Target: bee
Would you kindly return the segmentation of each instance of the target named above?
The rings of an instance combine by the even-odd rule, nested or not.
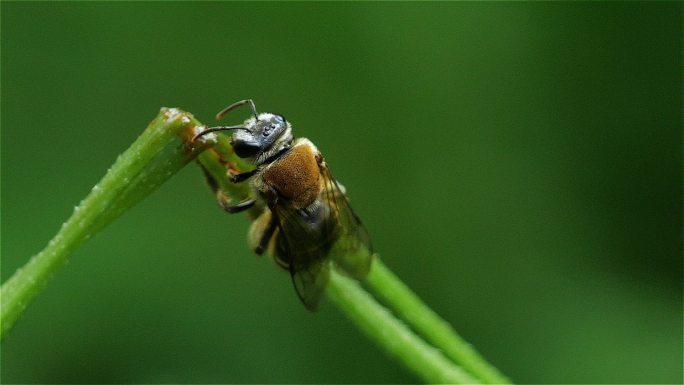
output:
[[[328,281],[331,268],[351,277],[362,279],[369,272],[373,256],[372,245],[367,231],[349,203],[343,186],[335,179],[322,155],[311,141],[305,138],[294,138],[291,124],[282,115],[271,113],[257,113],[256,106],[250,98],[231,104],[216,115],[219,120],[228,112],[245,105],[251,106],[252,116],[237,126],[219,126],[206,129],[195,136],[193,141],[206,134],[218,131],[233,131],[231,142],[235,154],[255,167],[250,171],[230,175],[232,183],[249,183],[251,194],[249,198],[234,204],[219,202],[228,213],[242,212],[257,205],[265,207],[251,224],[248,237],[250,246],[257,255],[267,252],[280,267],[289,271],[296,293],[307,309],[313,310],[317,308]]]

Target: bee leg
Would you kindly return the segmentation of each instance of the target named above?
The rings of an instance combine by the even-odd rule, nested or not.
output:
[[[255,205],[256,199],[249,198],[238,203],[234,205],[230,205],[223,200],[219,202],[222,208],[229,213],[238,213],[246,210],[250,208]]]
[[[272,216],[269,221],[268,224],[261,237],[258,244],[254,250],[256,254],[261,255],[266,249],[277,227],[277,220],[275,216]]]
[[[219,187],[218,183],[204,166],[200,163],[198,163],[205,177],[205,179],[212,192],[216,193],[219,191]]]
[[[200,166],[204,174],[207,183],[210,188],[215,195],[217,201],[221,207],[230,212],[226,207],[230,207],[228,203],[230,199],[220,188],[218,183],[212,175],[208,171],[205,167],[198,163]]]
[[[255,170],[233,175],[230,176],[230,181],[233,183],[237,183],[242,182],[253,176],[256,172],[256,168]]]

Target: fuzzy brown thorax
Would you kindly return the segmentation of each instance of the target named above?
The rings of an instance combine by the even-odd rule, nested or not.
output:
[[[320,172],[317,157],[318,151],[310,141],[304,138],[296,139],[291,149],[263,169],[256,187],[263,192],[267,190],[275,190],[280,198],[287,200],[296,208],[305,208],[314,203],[320,192]]]

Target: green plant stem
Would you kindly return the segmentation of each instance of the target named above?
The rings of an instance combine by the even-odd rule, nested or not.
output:
[[[179,135],[187,137],[199,124],[190,114],[174,109],[164,108],[128,150],[121,154],[100,182],[95,186],[87,197],[75,208],[74,212],[44,249],[33,257],[1,286],[0,293],[0,319],[1,325],[0,337],[4,338],[15,322],[35,296],[42,290],[46,283],[58,268],[65,264],[70,253],[129,208],[148,195],[195,157],[202,148],[191,148],[186,145],[186,141],[174,146],[175,138]]]
[[[429,383],[443,383],[476,384],[478,381],[446,358],[436,349],[425,342],[391,314],[388,310],[379,304],[355,281],[332,271],[327,290],[327,294],[340,308],[365,334],[411,370],[423,380]]]
[[[366,279],[367,284],[379,298],[391,308],[396,314],[429,342],[439,349],[448,357],[484,383],[491,384],[509,384],[510,380],[505,377],[495,368],[482,358],[476,350],[456,333],[451,326],[424,303],[377,258],[373,262],[371,271]]]

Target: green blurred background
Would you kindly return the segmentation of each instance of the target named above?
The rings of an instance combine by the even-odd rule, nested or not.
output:
[[[184,108],[209,125],[223,106],[251,96],[261,111],[281,112],[324,153],[336,176],[344,183],[386,264],[498,368],[518,383],[682,383],[682,3],[675,3],[112,3],[2,3],[2,281],[47,243],[78,203],[163,106]],[[2,382],[207,382],[412,382],[417,380],[362,336],[330,303],[314,315],[299,304],[287,275],[266,258],[256,258],[246,246],[247,219],[219,211],[196,165],[192,165],[76,252],[27,311],[2,345]],[[243,110],[227,119],[237,123],[248,115]]]

